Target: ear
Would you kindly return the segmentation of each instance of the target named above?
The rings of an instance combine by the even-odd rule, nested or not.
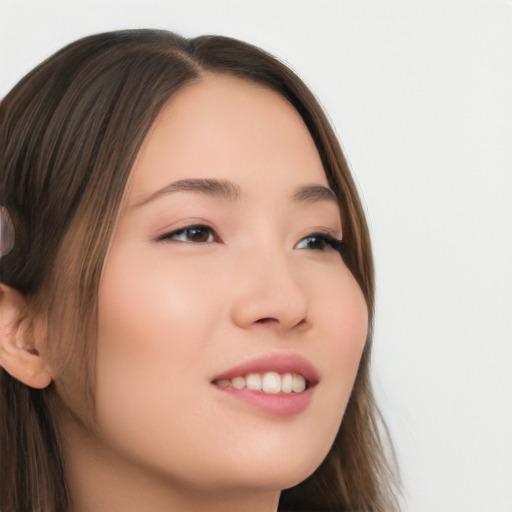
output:
[[[34,314],[30,312],[26,299],[21,293],[14,289],[0,283],[0,365],[13,377],[30,387],[41,389],[46,387],[53,381],[50,369],[46,362],[40,354],[39,349],[44,344],[45,330],[41,328],[41,319],[36,318]]]

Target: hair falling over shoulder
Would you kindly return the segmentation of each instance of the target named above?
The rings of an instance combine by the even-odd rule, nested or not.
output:
[[[100,34],[81,39],[60,50],[24,77],[0,103],[0,206],[8,213],[12,223],[9,251],[0,253],[0,283],[25,297],[33,313],[45,314],[48,343],[74,378],[67,384],[94,410],[94,343],[87,342],[94,333],[98,282],[130,171],[144,139],[161,109],[176,91],[207,73],[227,74],[260,83],[282,94],[303,118],[318,149],[330,185],[337,195],[344,224],[345,261],[362,289],[370,312],[369,334],[350,400],[333,447],[316,472],[301,484],[282,492],[279,511],[325,511],[390,512],[398,510],[396,498],[397,478],[394,460],[384,454],[392,451],[387,432],[374,401],[369,377],[374,291],[373,263],[368,230],[360,201],[345,158],[331,126],[314,96],[292,71],[267,53],[246,43],[216,35],[187,39],[166,31],[136,30]],[[60,394],[53,384],[41,390],[26,386],[0,367],[0,512],[72,512],[61,455],[61,442],[56,412]],[[73,340],[63,334],[58,318],[71,318]]]

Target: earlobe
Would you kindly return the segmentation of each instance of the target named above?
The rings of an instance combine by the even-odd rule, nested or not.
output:
[[[39,349],[44,340],[39,338],[42,334],[36,335],[35,325],[36,321],[35,316],[29,310],[25,297],[16,290],[0,283],[0,365],[13,377],[31,387],[41,389],[47,387],[52,381],[51,373],[48,365],[41,355]]]

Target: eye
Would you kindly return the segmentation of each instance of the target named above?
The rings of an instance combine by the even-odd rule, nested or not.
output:
[[[165,234],[159,237],[158,241],[162,240],[193,243],[209,243],[213,242],[217,239],[215,232],[211,227],[204,225],[191,225]]]
[[[313,233],[303,238],[295,245],[295,249],[301,250],[306,249],[320,251],[324,251],[328,249],[334,249],[340,253],[343,242],[342,240],[339,240],[331,236],[324,233]]]

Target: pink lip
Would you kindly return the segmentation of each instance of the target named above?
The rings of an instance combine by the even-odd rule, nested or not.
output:
[[[243,363],[226,371],[211,380],[216,389],[263,411],[278,416],[287,416],[297,414],[305,410],[311,402],[314,387],[319,381],[319,374],[313,364],[303,357],[297,354],[270,353]],[[223,379],[229,380],[237,376],[242,376],[252,373],[264,373],[273,371],[279,373],[294,373],[304,376],[307,382],[307,387],[305,391],[298,393],[279,393],[273,394],[253,390],[216,386],[215,381]]]

